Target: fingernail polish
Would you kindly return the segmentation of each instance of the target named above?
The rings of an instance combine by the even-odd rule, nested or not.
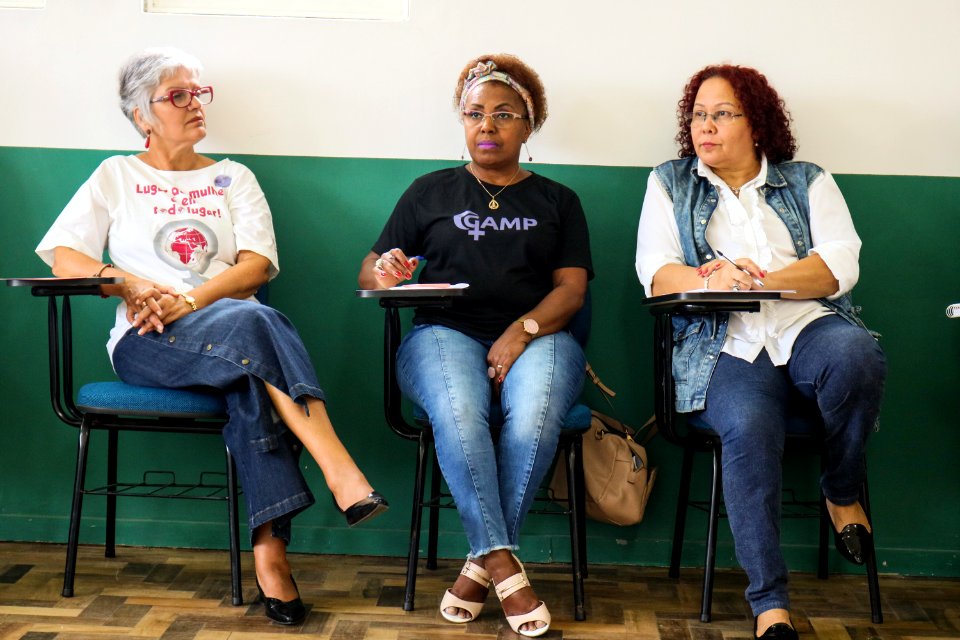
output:
[[[504,377],[502,376],[498,378],[498,383],[502,384],[504,380]]]

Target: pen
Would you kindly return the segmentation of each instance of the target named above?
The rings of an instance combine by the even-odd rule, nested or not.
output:
[[[734,267],[750,276],[754,283],[761,287],[765,287],[764,283],[758,279],[752,276],[747,269],[735,263],[735,262],[720,251],[716,250],[717,255],[732,264]]]

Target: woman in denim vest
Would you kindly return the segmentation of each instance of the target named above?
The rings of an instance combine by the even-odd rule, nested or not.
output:
[[[814,164],[791,161],[797,148],[784,102],[762,74],[750,67],[708,66],[690,78],[678,107],[680,159],[661,164],[650,175],[638,229],[637,273],[648,297],[690,290],[788,290],[782,301],[762,303],[758,313],[721,313],[677,319],[674,330],[677,341],[674,357],[677,411],[697,413],[722,438],[723,490],[738,560],[750,579],[745,595],[755,617],[755,634],[765,638],[797,638],[789,616],[788,573],[780,547],[781,473],[788,397],[795,392],[817,403],[825,424],[827,455],[821,486],[834,527],[837,550],[849,561],[862,565],[873,551],[871,528],[857,495],[865,477],[864,452],[867,436],[877,421],[886,370],[884,354],[857,316],[848,296],[859,278],[859,240],[843,197],[831,175]]]

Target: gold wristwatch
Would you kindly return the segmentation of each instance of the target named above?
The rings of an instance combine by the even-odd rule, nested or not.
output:
[[[195,298],[187,294],[182,294],[180,296],[191,308],[195,313],[198,309]]]
[[[525,333],[531,337],[531,339],[535,338],[540,329],[538,323],[535,319],[527,317],[529,318],[521,318],[516,321],[521,324]]]

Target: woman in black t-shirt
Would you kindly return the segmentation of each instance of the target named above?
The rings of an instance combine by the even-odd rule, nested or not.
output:
[[[546,97],[537,73],[517,58],[506,54],[481,56],[468,63],[460,75],[454,99],[462,120],[471,162],[464,166],[438,171],[417,179],[402,196],[372,251],[364,258],[358,278],[361,288],[388,288],[411,279],[420,261],[425,260],[420,283],[469,283],[468,293],[446,309],[418,309],[413,330],[402,340],[397,365],[401,390],[426,412],[433,427],[439,464],[453,495],[471,547],[464,570],[440,604],[442,616],[454,623],[470,622],[479,614],[491,582],[495,587],[511,628],[528,638],[544,634],[550,626],[550,613],[533,591],[516,556],[520,526],[553,459],[563,418],[581,391],[585,361],[581,347],[565,329],[571,318],[583,304],[592,269],[587,227],[580,201],[572,190],[520,167],[520,148],[547,118]],[[489,430],[493,411],[503,414],[503,427],[496,449]]]

